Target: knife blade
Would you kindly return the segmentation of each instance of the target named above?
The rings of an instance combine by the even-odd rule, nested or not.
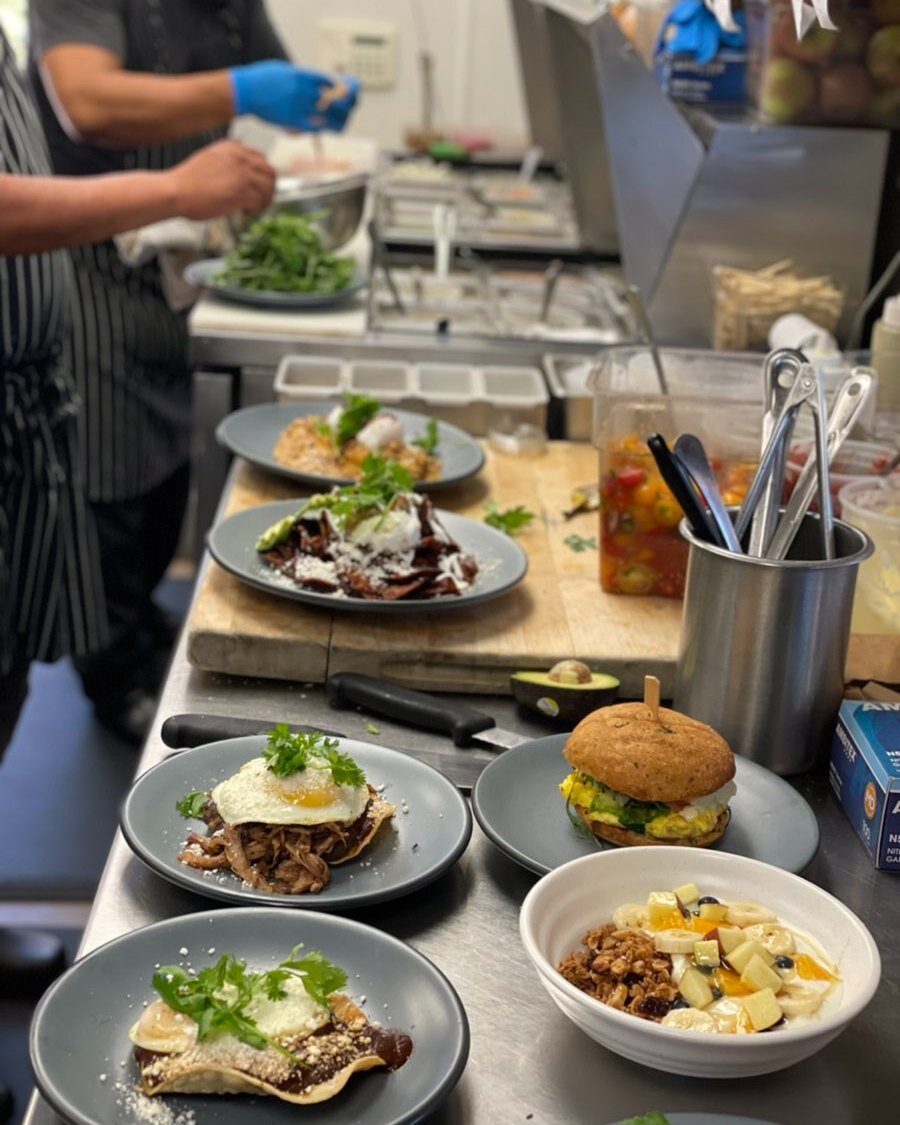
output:
[[[213,742],[239,737],[267,734],[274,724],[272,721],[217,715],[185,713],[171,716],[164,720],[160,733],[163,743],[175,752]],[[421,750],[401,751],[431,766],[453,783],[462,793],[469,793],[484,763],[469,759],[458,761],[453,759],[454,751]],[[350,739],[354,736],[322,727],[288,723],[288,727],[294,733],[308,733],[319,732],[331,737]]]
[[[357,673],[337,673],[328,678],[325,685],[328,702],[335,708],[361,707],[399,723],[439,732],[450,736],[457,747],[465,747],[474,742],[496,751],[508,750],[530,740],[527,736],[498,728],[490,715],[448,699],[402,687],[388,681]]]

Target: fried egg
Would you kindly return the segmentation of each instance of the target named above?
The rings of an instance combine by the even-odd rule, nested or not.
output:
[[[333,821],[348,824],[358,819],[370,801],[367,786],[338,785],[334,782],[329,765],[323,758],[311,757],[306,770],[281,778],[270,771],[265,760],[260,757],[247,762],[238,772],[212,789],[212,798],[225,822],[234,825],[250,822],[290,825],[314,825]]]
[[[257,994],[243,1007],[243,1013],[255,1023],[259,1031],[270,1038],[308,1036],[326,1024],[330,1018],[330,1009],[311,998],[300,977],[290,976],[282,983],[284,996],[274,1001],[264,994]],[[198,1026],[191,1017],[175,1011],[160,999],[150,1004],[129,1031],[130,1040],[137,1046],[160,1053],[172,1054],[186,1052],[196,1043]],[[238,993],[234,986],[227,984],[215,994],[226,1001],[233,1001]]]

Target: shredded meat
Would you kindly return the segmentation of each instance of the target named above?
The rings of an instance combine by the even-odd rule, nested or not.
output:
[[[672,960],[670,955],[657,952],[652,938],[642,931],[618,928],[611,923],[588,932],[581,941],[585,949],[570,953],[558,966],[561,974],[579,989],[610,1006],[659,1023],[678,997],[678,990],[671,978]]]
[[[377,792],[369,786],[369,803],[359,818],[349,825],[332,822],[314,826],[272,825],[254,822],[237,825],[225,824],[211,799],[204,809],[203,816],[211,835],[190,834],[178,859],[186,865],[204,870],[230,870],[249,886],[271,892],[285,894],[318,893],[328,884],[330,877],[329,863],[341,863],[372,830],[372,801],[377,798]]]

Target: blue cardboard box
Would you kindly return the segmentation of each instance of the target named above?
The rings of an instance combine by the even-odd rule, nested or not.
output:
[[[700,63],[692,56],[686,53],[674,53],[662,48],[654,57],[654,73],[658,83],[666,94],[673,99],[692,104],[743,104],[746,99],[746,75],[747,55],[745,51],[731,50],[721,50],[710,62]]]
[[[829,773],[831,785],[851,824],[866,848],[876,868],[891,871],[900,871],[900,704],[845,700],[841,705],[832,747]]]

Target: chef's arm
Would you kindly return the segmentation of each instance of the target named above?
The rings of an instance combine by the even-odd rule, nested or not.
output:
[[[43,53],[40,64],[42,82],[61,123],[74,136],[87,142],[114,147],[145,147],[199,134],[228,124],[235,112],[233,88],[229,73],[226,69],[183,75],[162,75],[125,70],[121,57],[105,48],[83,44],[62,44]]]
[[[118,233],[177,216],[205,220],[241,210],[256,214],[270,203],[274,189],[274,171],[259,153],[233,141],[223,141],[207,147],[169,171],[122,173],[93,177],[37,177],[0,174],[0,256],[24,255],[100,241]]]

